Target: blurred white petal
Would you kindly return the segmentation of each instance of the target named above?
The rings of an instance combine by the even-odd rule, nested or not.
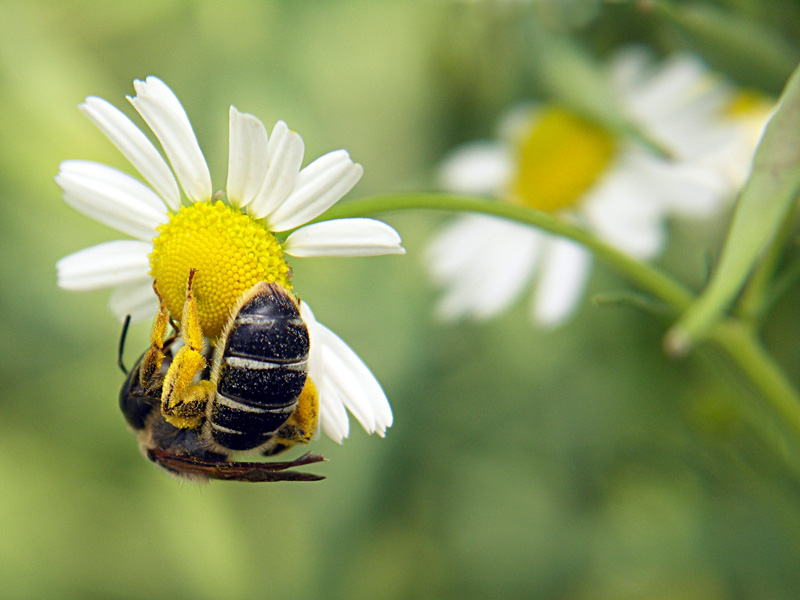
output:
[[[150,184],[172,210],[177,210],[180,206],[180,191],[171,170],[156,148],[139,128],[119,110],[105,100],[95,97],[88,97],[80,108],[103,132]]]
[[[156,77],[150,76],[144,81],[134,81],[137,96],[128,98],[159,140],[170,162],[187,197],[192,201],[208,201],[212,194],[212,188],[209,170],[187,116],[180,103],[168,87]]]
[[[440,318],[450,320],[466,317],[485,319],[504,311],[521,293],[533,275],[543,234],[534,229],[504,220],[480,215],[469,215],[461,218],[441,233],[428,248],[426,262],[431,265],[432,274],[435,280],[446,289],[438,308]]]
[[[608,174],[591,193],[585,202],[583,211],[592,227],[602,239],[619,249],[637,258],[646,259],[654,256],[662,249],[666,235],[664,220],[665,208],[659,197],[655,196],[647,179],[623,169],[617,169]]]
[[[591,254],[580,245],[570,240],[548,235],[548,241],[542,259],[541,269],[536,286],[532,309],[534,321],[542,325],[551,326],[559,324],[572,314],[583,296],[589,277],[592,260]]]
[[[363,166],[353,162],[345,150],[336,150],[320,157],[300,171],[290,194],[283,203],[267,216],[267,222],[270,230],[279,232],[293,229],[308,222],[321,214],[348,193],[363,175]]]
[[[609,77],[614,87],[622,94],[630,94],[641,85],[646,76],[653,60],[653,52],[647,47],[639,45],[624,46],[613,54],[608,64]]]
[[[535,102],[527,101],[516,105],[500,116],[496,134],[501,142],[501,150],[506,154],[508,162],[508,174],[512,173],[514,165],[513,160],[514,151],[512,150],[516,145],[524,142],[524,138],[541,116],[542,110],[547,110],[547,106]]]
[[[230,106],[228,179],[226,188],[228,200],[232,206],[241,208],[246,206],[253,201],[262,185],[267,172],[268,162],[268,138],[266,130],[261,121],[252,115],[238,111],[235,107]]]
[[[719,213],[720,209],[724,207],[730,199],[732,192],[724,174],[719,170],[705,168],[701,165],[688,162],[671,164],[653,157],[642,156],[633,166],[644,180],[648,181],[653,197],[660,201],[667,213],[692,218],[706,218]]]
[[[497,220],[489,216],[468,214],[459,216],[449,222],[434,236],[425,252],[424,262],[429,271],[434,282],[444,286],[459,280],[463,275],[465,271],[469,271],[482,252],[476,241],[482,239],[487,229],[493,225]]]
[[[152,244],[145,242],[126,240],[119,240],[104,243],[87,248],[64,257],[56,263],[59,286],[65,289],[86,291],[114,287],[145,279],[149,280],[149,255],[152,250]]]
[[[461,146],[444,160],[440,168],[439,177],[440,186],[444,189],[457,193],[481,195],[497,195],[510,177],[513,165],[508,149],[503,145],[496,142],[473,142]]]
[[[675,111],[676,103],[687,103],[711,88],[713,81],[702,63],[695,57],[685,54],[678,54],[648,68],[644,64],[640,64],[641,72],[632,86],[625,90],[626,107],[633,115],[646,121],[653,115],[669,114]]]
[[[391,254],[404,254],[405,250],[401,245],[401,239],[398,233],[387,224],[377,220],[365,218],[352,218],[327,221],[304,226],[288,236],[284,245],[284,251],[291,256],[304,257],[334,256],[341,257],[373,256]]]
[[[707,170],[707,176],[725,179],[729,188],[725,191],[729,198],[741,182],[749,167],[750,154],[754,147],[751,142],[745,142],[736,120],[728,115],[728,110],[735,97],[735,90],[722,79],[711,74],[695,56],[678,54],[657,65],[649,54],[635,47],[619,53],[612,60],[620,82],[622,102],[633,118],[647,134],[664,146],[677,161],[692,161],[693,167]],[[749,150],[744,156],[738,155],[735,149],[742,147],[743,143]]]

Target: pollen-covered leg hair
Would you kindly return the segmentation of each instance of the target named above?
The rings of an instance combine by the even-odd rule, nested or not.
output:
[[[157,315],[154,320],[150,335],[150,345],[142,359],[139,369],[139,382],[141,387],[145,390],[149,389],[154,379],[155,374],[160,372],[162,362],[165,357],[164,352],[164,337],[167,325],[170,321],[169,314],[164,301],[157,289],[155,281],[152,286],[159,301],[159,310]]]
[[[298,399],[297,406],[285,423],[279,428],[273,439],[273,443],[262,453],[266,456],[275,455],[288,449],[298,443],[308,444],[317,428],[319,421],[319,395],[310,375],[306,380],[304,387]]]
[[[204,338],[198,317],[196,300],[192,291],[192,282],[195,271],[191,270],[188,281],[186,297],[181,322],[181,334],[184,345],[175,356],[163,381],[161,413],[169,423],[181,429],[190,429],[198,426],[204,416],[207,402],[214,397],[215,387],[208,381],[202,381],[196,384],[192,383],[196,375],[206,368],[206,360],[203,354]]]

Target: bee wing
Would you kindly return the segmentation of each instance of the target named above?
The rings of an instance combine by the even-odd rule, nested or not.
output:
[[[296,467],[321,462],[326,460],[323,456],[310,452],[305,454],[293,461],[285,462],[215,462],[188,456],[176,455],[162,450],[154,449],[150,451],[154,460],[166,469],[187,475],[194,475],[211,479],[228,480],[252,482],[301,481],[319,481],[326,477],[310,473],[288,470]]]

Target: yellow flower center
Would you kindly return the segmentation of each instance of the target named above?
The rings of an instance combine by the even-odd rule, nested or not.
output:
[[[764,94],[755,90],[744,89],[735,94],[724,110],[724,115],[734,120],[751,118],[752,117],[763,117],[765,120],[774,105],[773,101]]]
[[[552,107],[542,111],[521,138],[516,151],[515,169],[510,188],[512,200],[543,211],[555,211],[571,207],[578,203],[584,193],[602,174],[614,155],[615,141],[612,135],[601,127],[565,109]]]
[[[196,269],[192,287],[196,297],[200,322],[206,336],[213,339],[218,336],[242,293],[259,281],[276,282],[291,290],[290,270],[284,259],[280,243],[263,225],[235,208],[219,201],[195,203],[170,216],[170,220],[157,228],[158,235],[153,239],[154,247],[150,259],[151,273],[173,319],[180,321],[186,294],[186,287],[190,269]]]

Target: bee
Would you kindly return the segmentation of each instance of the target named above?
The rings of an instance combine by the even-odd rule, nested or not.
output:
[[[320,480],[325,477],[290,469],[326,460],[321,456],[310,452],[291,462],[241,462],[232,459],[235,452],[249,451],[272,456],[298,443],[308,443],[318,424],[319,408],[317,392],[308,374],[309,335],[295,299],[280,284],[260,282],[245,292],[240,298],[214,347],[206,350],[192,290],[193,270],[189,276],[181,327],[172,322],[163,300],[156,289],[160,307],[150,335],[150,346],[127,375],[119,396],[120,408],[128,424],[136,433],[142,453],[158,466],[176,475],[200,481],[215,479],[255,482]],[[119,346],[120,366],[124,370],[121,359],[127,325],[126,321]],[[168,323],[176,333],[164,339]],[[175,351],[178,334],[184,345]]]

